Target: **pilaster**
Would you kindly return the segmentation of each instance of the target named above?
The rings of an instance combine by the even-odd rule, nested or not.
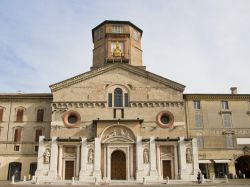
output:
[[[156,152],[155,137],[150,137],[150,178],[151,180],[155,180],[158,179],[159,175],[156,168]]]
[[[84,180],[85,175],[86,177],[87,169],[87,161],[88,153],[87,144],[87,140],[86,138],[82,138],[81,145],[81,165],[80,169],[79,180],[82,180],[80,181]]]
[[[143,172],[143,153],[142,138],[141,136],[137,136],[136,143],[136,159],[137,157],[136,162],[136,179],[138,183],[139,181],[142,182],[144,173]]]
[[[37,177],[43,175],[43,155],[45,151],[44,140],[45,137],[44,136],[40,136],[39,139],[39,143],[38,156],[37,165],[37,169],[35,173],[36,178]]]
[[[94,171],[93,176],[97,178],[97,180],[100,180],[101,178],[101,166],[100,168],[101,162],[101,139],[99,138],[95,138],[95,144],[94,142],[95,146],[94,161]]]
[[[52,179],[57,179],[57,170],[58,156],[58,152],[57,137],[52,137],[51,151],[50,164],[50,168],[48,173],[48,177]]]

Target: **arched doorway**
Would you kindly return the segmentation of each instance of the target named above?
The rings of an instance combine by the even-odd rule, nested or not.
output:
[[[115,150],[111,155],[111,179],[114,180],[126,180],[126,158],[125,153],[119,150]]]
[[[22,164],[18,162],[11,162],[10,164],[9,162],[8,176],[8,180],[11,180],[13,175],[14,177],[15,175],[15,180],[20,180],[21,178],[21,170]]]
[[[237,159],[235,163],[235,166],[236,172],[239,178],[243,178],[243,173],[245,176],[245,178],[250,178],[250,155],[245,155],[247,156],[242,156]]]

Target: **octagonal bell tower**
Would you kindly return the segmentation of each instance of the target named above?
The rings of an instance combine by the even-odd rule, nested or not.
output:
[[[96,69],[111,63],[126,63],[135,66],[140,67],[145,69],[142,63],[141,39],[143,31],[132,23],[128,21],[113,21],[107,20],[96,26],[92,31],[92,37],[94,45],[93,54],[93,65],[90,69]]]

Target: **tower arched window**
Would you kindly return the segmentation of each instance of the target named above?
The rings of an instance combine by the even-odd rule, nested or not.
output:
[[[116,88],[114,91],[114,107],[123,107],[123,93],[121,88]]]

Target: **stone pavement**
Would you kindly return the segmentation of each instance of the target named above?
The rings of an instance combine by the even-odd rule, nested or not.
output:
[[[41,187],[61,186],[66,186],[64,187],[71,186],[80,186],[89,187],[93,186],[110,187],[108,186],[117,187],[129,187],[133,186],[138,187],[142,186],[147,187],[161,187],[165,186],[170,187],[180,187],[199,186],[214,187],[218,186],[235,187],[245,187],[249,186],[250,187],[250,179],[232,179],[227,183],[226,184],[224,180],[216,180],[215,183],[207,182],[206,182],[202,184],[198,184],[195,182],[191,182],[179,181],[179,183],[171,184],[171,180],[169,184],[135,184],[127,182],[121,182],[119,185],[118,182],[112,182],[108,184],[95,185],[93,184],[77,184],[77,181],[76,183],[72,185],[70,181],[63,181],[59,183],[55,184],[32,184],[29,182],[16,182],[15,184],[11,184],[11,181],[0,181],[0,187],[34,187],[32,186],[37,187],[43,186]]]

